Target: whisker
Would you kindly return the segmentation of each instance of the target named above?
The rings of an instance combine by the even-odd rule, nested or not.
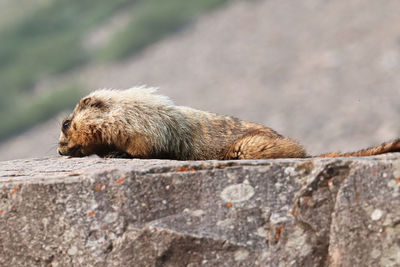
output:
[[[46,154],[50,153],[52,151],[56,151],[57,146],[51,146],[46,152]]]

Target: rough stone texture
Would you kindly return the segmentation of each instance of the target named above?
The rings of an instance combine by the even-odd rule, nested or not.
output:
[[[378,157],[358,158],[244,161],[199,161],[195,162],[148,160],[102,159],[94,157],[80,159],[60,157],[0,162],[0,266],[264,266],[400,266],[400,156],[393,154]]]

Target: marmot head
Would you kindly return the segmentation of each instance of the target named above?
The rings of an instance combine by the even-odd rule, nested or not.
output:
[[[162,138],[155,138],[155,136],[163,136],[160,132],[167,128],[164,124],[168,122],[168,116],[174,111],[173,104],[168,98],[160,95],[154,94],[156,88],[137,87],[125,90],[112,90],[106,89],[98,90],[83,98],[79,102],[76,106],[72,114],[65,119],[62,124],[60,137],[58,147],[58,153],[62,155],[77,156],[84,156],[94,154],[104,156],[115,153],[127,152],[127,147],[135,147],[129,153],[133,156],[139,156],[144,153],[149,153],[149,150],[157,149],[163,145],[159,142],[168,142]]]
[[[78,156],[84,156],[92,154],[101,154],[106,152],[111,149],[110,144],[103,143],[103,132],[101,128],[107,118],[107,114],[109,109],[109,104],[105,100],[95,96],[88,96],[81,99],[74,109],[73,113],[68,116],[62,123],[61,132],[58,147],[58,153],[61,155]]]

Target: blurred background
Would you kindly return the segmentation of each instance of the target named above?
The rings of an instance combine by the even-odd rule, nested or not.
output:
[[[303,143],[311,155],[331,151],[350,151],[377,144],[400,136],[400,100],[400,1],[348,0],[327,1],[323,0],[200,0],[96,0],[0,0],[0,160],[55,155],[61,121],[72,109],[80,97],[97,88],[127,88],[143,84],[159,87],[160,93],[170,96],[176,104],[189,106],[264,124]]]

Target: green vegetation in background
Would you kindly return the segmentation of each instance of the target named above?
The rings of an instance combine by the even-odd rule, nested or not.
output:
[[[178,30],[187,23],[191,21],[195,16],[220,5],[228,0],[170,0],[166,1],[156,0],[142,1],[135,6],[134,12],[131,20],[125,28],[116,34],[108,46],[105,47],[99,54],[100,57],[108,60],[120,60],[130,55],[130,54],[139,52],[144,48],[153,43],[161,39],[168,34]]]
[[[136,0],[98,0],[95,2],[88,0],[53,0],[52,3],[28,16],[21,21],[9,27],[0,34],[0,68],[1,72],[0,79],[0,95],[11,90],[21,91],[25,91],[31,88],[34,83],[40,78],[71,69],[90,60],[87,54],[83,49],[81,43],[83,37],[89,30],[121,8],[135,1]]]
[[[36,10],[42,8],[52,2],[54,0],[16,0],[18,1],[12,0],[0,0],[0,30],[2,30],[4,26],[6,26],[14,22],[23,18],[27,15],[31,14],[33,10]]]
[[[158,0],[99,0],[95,1],[85,0],[48,0],[48,3],[32,10],[32,14],[26,14],[14,23],[0,28],[0,140],[22,131],[68,107],[72,107],[78,95],[74,90],[61,90],[63,95],[53,92],[43,98],[30,100],[30,104],[26,104],[24,100],[26,96],[31,95],[30,91],[38,81],[49,76],[71,70],[94,60],[93,56],[114,60],[118,60],[141,50],[150,44],[159,40],[168,34],[181,28],[195,16],[228,1],[226,0],[170,0],[166,1]],[[115,13],[124,8],[130,8],[132,12],[132,19],[125,29],[115,35],[108,45],[96,53],[83,49],[82,42],[86,35],[103,21],[112,18]]]

